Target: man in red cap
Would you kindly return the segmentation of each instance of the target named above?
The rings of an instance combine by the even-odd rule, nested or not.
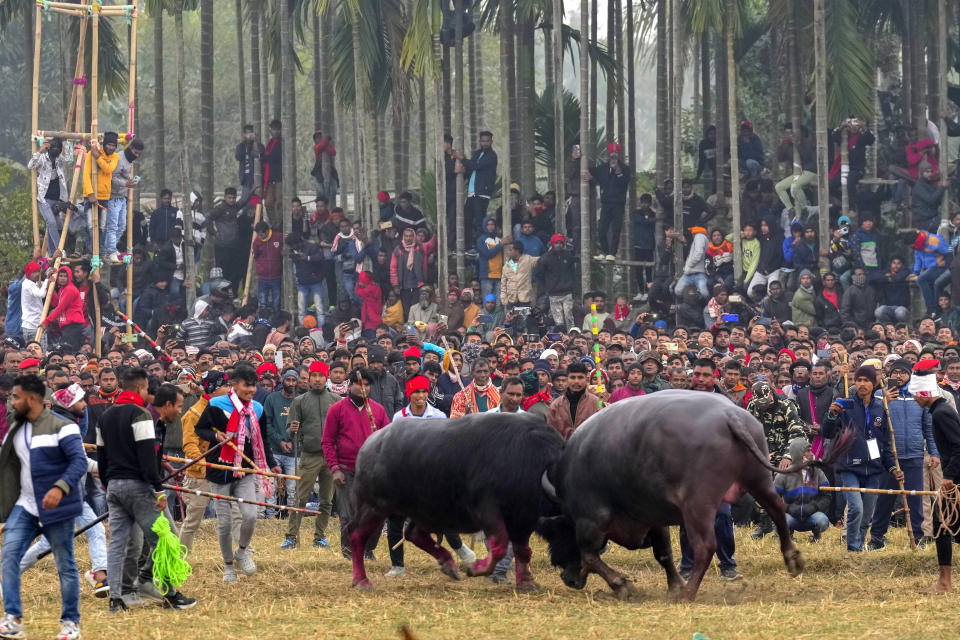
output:
[[[943,475],[940,491],[947,493],[956,491],[957,484],[960,483],[960,417],[941,396],[936,379],[936,373],[939,368],[939,360],[925,360],[917,363],[914,368],[914,373],[909,384],[909,390],[917,404],[929,410],[932,418],[934,438],[939,454]],[[948,530],[941,530],[941,524],[955,529],[957,525],[955,514],[952,521],[943,521],[948,516],[935,506],[933,528],[935,535],[939,573],[938,580],[924,592],[933,595],[949,593],[952,589],[952,551],[953,537]]]
[[[628,191],[633,175],[633,168],[621,162],[621,147],[617,142],[610,142],[607,149],[608,156],[606,164],[598,164],[582,174],[583,181],[594,181],[599,185],[601,210],[598,231],[599,254],[594,258],[600,260],[605,259],[612,262],[618,249]]]
[[[389,193],[385,191],[380,191],[377,195],[379,207],[379,218],[380,222],[387,222],[391,221],[395,213],[395,205]]]
[[[18,375],[39,375],[40,361],[36,358],[27,358],[22,360],[18,366]]]
[[[577,325],[573,313],[573,293],[577,259],[566,247],[566,238],[557,232],[550,239],[549,251],[538,261],[534,268],[534,278],[543,283],[543,291],[549,296],[549,304],[554,323],[559,331],[565,332]]]
[[[258,402],[263,403],[270,394],[276,390],[276,380],[278,376],[278,371],[276,365],[272,362],[265,362],[256,367],[256,371],[259,382],[254,398]]]
[[[313,544],[314,548],[327,548],[329,544],[324,534],[330,516],[334,491],[333,477],[325,459],[321,442],[325,422],[330,408],[342,398],[327,388],[329,370],[327,364],[321,361],[314,361],[309,366],[308,374],[310,390],[294,399],[290,406],[287,425],[287,436],[281,445],[284,449],[283,454],[300,456],[295,468],[295,474],[301,476],[296,486],[295,507],[304,508],[316,482],[318,486],[318,510],[325,514],[315,519]],[[301,512],[291,512],[286,537],[280,549],[295,549],[299,544],[299,532],[302,516]]]

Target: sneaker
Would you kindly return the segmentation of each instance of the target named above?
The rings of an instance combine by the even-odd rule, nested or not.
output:
[[[137,590],[140,596],[147,599],[157,601],[163,600],[163,596],[159,591],[152,581],[146,581],[140,580],[137,584]]]
[[[313,548],[329,548],[329,543],[326,538],[322,538],[313,542]]]
[[[248,549],[238,549],[235,555],[235,563],[238,569],[248,576],[253,575],[256,571],[256,565],[254,562],[250,552]]]
[[[598,254],[594,256],[593,255],[593,259],[597,261],[601,261],[605,260],[605,255],[603,254]]]
[[[126,608],[142,606],[146,605],[139,592],[133,591],[135,592],[126,593],[121,596],[121,600]],[[111,607],[112,605],[112,601],[115,599],[111,599]]]
[[[288,538],[282,543],[280,550],[292,550],[298,548],[298,541]]]
[[[373,551],[366,551],[364,555],[365,559],[372,562],[376,562],[376,557]]]
[[[15,617],[7,613],[0,621],[0,638],[7,640],[15,640],[25,638],[22,621],[17,621]]]
[[[223,582],[237,582],[238,578],[237,574],[236,569],[233,563],[225,565],[224,569],[223,578]]]
[[[882,549],[886,546],[883,540],[879,540],[871,539],[868,543],[866,549],[869,551],[874,551]]]
[[[91,570],[85,573],[85,578],[93,589],[95,597],[100,598],[106,598],[109,594],[109,586],[106,577],[102,580],[96,580],[94,571]]]
[[[385,573],[385,577],[397,577],[401,576],[405,574],[405,567],[401,566],[392,566],[390,570]]]
[[[55,640],[78,640],[81,636],[81,635],[78,623],[73,621],[66,620],[61,622],[61,629],[57,636],[55,636]]]
[[[735,581],[743,578],[743,574],[733,567],[730,567],[725,569],[721,570],[720,575],[721,579],[725,581]]]
[[[108,256],[107,261],[112,264],[123,264],[119,257],[118,253],[114,252]]]
[[[171,596],[164,597],[163,606],[164,608],[177,609],[177,610],[186,609],[194,606],[198,601],[194,598],[185,597],[181,592],[176,592]]]
[[[109,601],[109,612],[112,614],[118,613],[123,611],[127,611],[129,607],[127,603],[124,598],[111,598]],[[136,596],[139,598],[139,595]],[[142,604],[142,601],[139,603]]]
[[[607,254],[605,257],[606,261],[611,262],[615,262],[616,260],[616,256],[612,254]]]
[[[488,578],[488,579],[495,584],[505,584],[509,582],[509,580],[506,574],[494,571]]]
[[[809,537],[810,544],[811,543],[818,543],[820,542],[822,537],[822,533],[818,531],[814,531],[816,532],[811,533]]]
[[[472,565],[476,561],[477,557],[475,553],[464,543],[460,548],[455,551],[455,552],[462,562],[467,565]]]

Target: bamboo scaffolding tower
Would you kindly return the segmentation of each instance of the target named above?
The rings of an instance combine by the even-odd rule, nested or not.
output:
[[[130,188],[127,195],[126,212],[126,312],[128,318],[133,316],[133,263],[132,259],[133,245],[133,216],[134,188]],[[134,10],[131,20],[129,49],[130,61],[128,88],[129,88],[129,115],[127,140],[132,139],[134,134],[135,95],[136,87],[137,29],[137,12]],[[133,331],[132,325],[127,324],[127,335],[132,337]],[[134,174],[133,163],[130,170],[131,179]],[[115,247],[108,247],[112,254]]]
[[[244,290],[241,306],[245,306],[248,302],[250,289],[252,284],[252,278],[254,270],[254,259],[251,240],[251,249],[245,281]],[[255,210],[255,216],[253,225],[254,229],[260,221],[263,207],[262,200],[259,200]],[[253,239],[255,240],[257,236],[254,234]]]
[[[100,234],[99,223],[99,211],[101,207],[98,197],[99,190],[97,164],[96,158],[92,157],[90,168],[94,202],[90,208],[91,212],[92,242],[91,271],[90,275],[93,282],[91,289],[95,309],[94,328],[95,352],[98,358],[102,356],[101,321],[101,313],[99,297],[96,285],[100,272],[99,268],[100,254],[99,238]],[[99,13],[94,10],[92,28],[91,75],[91,136],[96,137],[98,128],[98,84],[99,44]],[[91,7],[99,6],[91,3]],[[95,273],[98,278],[94,278]]]

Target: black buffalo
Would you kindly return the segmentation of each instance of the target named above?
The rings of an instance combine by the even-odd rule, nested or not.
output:
[[[788,571],[796,577],[805,565],[786,525],[784,504],[774,488],[763,426],[747,412],[717,393],[670,390],[619,402],[604,409],[580,426],[568,441],[559,464],[541,478],[545,489],[561,502],[563,515],[544,519],[537,530],[550,544],[551,563],[562,568],[562,579],[570,588],[584,588],[589,572],[598,573],[621,598],[636,591],[629,581],[602,561],[599,553],[608,539],[629,549],[651,546],[658,562],[665,569],[669,591],[692,601],[716,548],[714,517],[723,500],[734,501],[742,489],[748,491],[769,513],[777,528],[781,550]],[[685,585],[674,566],[668,526],[682,524],[696,556],[689,581]],[[801,469],[799,463],[788,471]]]
[[[444,574],[459,579],[454,558],[432,537],[432,532],[468,533],[483,530],[490,544],[490,554],[466,569],[469,575],[489,575],[507,550],[507,543],[512,543],[516,559],[516,582],[519,590],[537,588],[529,569],[531,554],[529,539],[542,515],[560,512],[540,483],[547,468],[559,460],[564,442],[557,432],[533,415],[491,413],[470,415],[453,420],[402,419],[373,434],[361,448],[357,460],[353,492],[354,516],[348,527],[353,561],[353,586],[362,589],[373,588],[365,573],[364,550],[370,537],[381,529],[386,516],[409,517],[405,538],[437,559]]]

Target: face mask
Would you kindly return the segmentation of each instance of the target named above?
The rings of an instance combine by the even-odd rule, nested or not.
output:
[[[856,286],[861,287],[866,285],[867,279],[865,275],[853,275],[852,278],[852,283]]]

